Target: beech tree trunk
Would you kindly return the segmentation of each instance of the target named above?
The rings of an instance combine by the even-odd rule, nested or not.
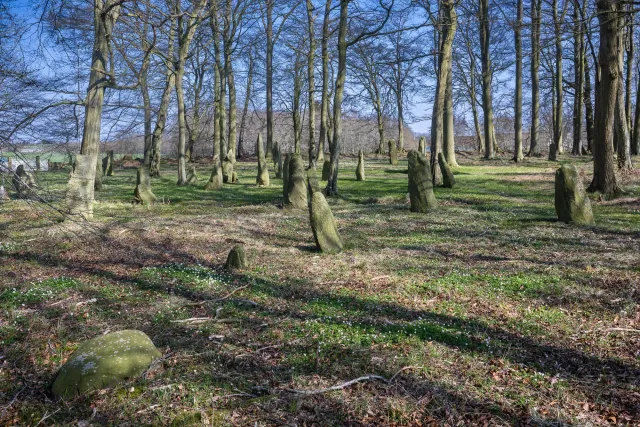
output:
[[[540,52],[540,36],[541,14],[541,0],[531,0],[531,47],[532,51],[531,56],[531,121],[529,156],[536,156],[540,154],[539,143],[539,109],[540,105],[539,98],[540,89],[539,80]]]
[[[482,100],[484,115],[484,119],[485,159],[494,159],[494,127],[491,86],[491,77],[490,40],[489,0],[479,0],[480,8],[480,39],[481,51],[482,73]]]
[[[517,18],[514,30],[514,38],[516,54],[515,108],[514,127],[515,136],[514,141],[514,156],[513,160],[517,163],[522,161],[524,159],[522,145],[522,88],[523,72],[522,49],[521,30],[522,26],[523,6],[523,0],[517,0]]]

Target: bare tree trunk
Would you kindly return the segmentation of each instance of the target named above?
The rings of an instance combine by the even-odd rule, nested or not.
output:
[[[631,150],[633,155],[637,155],[640,154],[640,79],[638,79],[636,95],[635,110],[634,120],[633,127],[633,135],[631,145]]]
[[[210,23],[213,36],[214,58],[213,68],[214,76],[214,106],[213,129],[214,140],[213,143],[213,158],[214,162],[221,162],[223,154],[221,151],[221,138],[222,134],[220,126],[221,120],[220,114],[221,108],[221,69],[220,65],[221,61],[220,46],[220,34],[218,20],[218,12],[216,8],[217,2],[212,2],[210,12]]]
[[[244,157],[244,136],[248,112],[251,95],[253,78],[254,66],[254,60],[251,48],[249,50],[249,63],[247,71],[246,95],[245,97],[242,116],[241,120],[239,136],[238,147],[238,153],[237,153],[239,157]]]
[[[515,133],[514,148],[514,156],[513,160],[517,163],[524,160],[522,142],[522,89],[523,71],[522,48],[521,30],[522,26],[523,6],[523,0],[517,0],[517,18],[514,30],[514,38],[516,54],[516,70],[515,93],[515,108],[514,129]]]
[[[306,0],[306,4],[308,23],[309,45],[309,53],[307,59],[308,98],[309,106],[309,168],[315,165],[317,149],[315,143],[315,71],[314,67],[316,46],[315,35],[315,21],[314,8],[312,0]]]
[[[295,154],[301,154],[301,130],[300,103],[302,91],[303,65],[301,55],[299,52],[296,56],[294,67],[293,96],[293,106],[292,110],[293,116],[294,149]]]
[[[267,117],[266,142],[266,159],[270,159],[272,155],[273,145],[274,122],[273,119],[273,101],[272,97],[273,87],[273,46],[274,42],[273,25],[273,10],[275,0],[266,0],[266,19],[267,23],[266,30],[266,98]]]
[[[552,4],[553,12],[554,29],[555,39],[555,94],[555,102],[554,135],[553,146],[549,151],[549,160],[556,160],[556,154],[563,154],[563,85],[562,87],[563,70],[562,57],[561,20],[558,14],[558,9],[557,0],[553,0]]]
[[[184,69],[181,64],[177,64],[176,75],[176,90],[178,109],[178,132],[179,136],[178,143],[178,178],[177,185],[186,185],[186,157],[185,159],[186,151],[186,120],[184,98],[183,85]]]
[[[445,95],[445,99],[444,118],[443,122],[444,126],[443,143],[443,153],[447,162],[450,167],[457,167],[458,165],[456,160],[455,147],[453,100],[452,69],[450,69],[447,75],[447,81]]]
[[[317,156],[317,163],[324,163],[325,142],[327,139],[328,126],[329,92],[329,60],[328,43],[330,34],[329,27],[330,22],[331,0],[326,0],[325,6],[321,47],[322,53],[322,83],[321,106],[321,112],[318,149]]]
[[[484,159],[494,159],[494,129],[491,86],[491,77],[490,40],[489,0],[480,0],[480,37],[482,70],[482,103],[484,114],[485,152]]]
[[[617,79],[615,117],[614,142],[617,146],[618,164],[618,168],[624,170],[629,170],[633,169],[631,161],[630,139],[628,129],[628,122],[626,116],[626,112],[624,88],[624,82],[622,78],[624,68],[624,34],[620,30],[619,39],[619,54],[618,69],[620,78]],[[626,18],[622,17],[621,21]]]
[[[404,150],[404,124],[403,103],[404,105],[402,82],[402,62],[397,57],[398,61],[394,67],[394,72],[396,73],[395,80],[396,86],[394,91],[396,95],[396,99],[398,118],[398,151],[401,152]],[[396,52],[399,52],[399,49],[396,49]]]
[[[585,47],[584,42],[584,36],[582,32],[582,25],[580,20],[579,7],[579,2],[576,0],[573,7],[574,33],[574,82],[575,86],[574,91],[573,126],[573,137],[572,154],[577,155],[581,154],[582,121],[583,117],[582,112],[583,102],[584,86],[583,82],[584,78]]]
[[[632,87],[633,66],[634,50],[633,24],[634,14],[631,5],[627,4],[626,7],[627,10],[625,15],[626,25],[626,41],[625,45],[626,57],[625,96],[625,116],[627,120],[627,129],[629,134],[632,132],[632,121],[631,117],[632,113],[631,109]]]
[[[540,91],[539,78],[540,54],[540,36],[541,14],[541,0],[531,0],[531,50],[532,48],[531,57],[531,121],[529,157],[539,155],[539,109],[540,105],[539,98]]]
[[[600,68],[600,79],[597,90],[595,122],[594,126],[595,134],[593,149],[594,163],[594,175],[588,191],[595,192],[600,192],[606,195],[615,195],[620,191],[616,179],[613,152],[615,113],[618,79],[622,78],[619,71],[619,16],[619,4],[617,0],[600,0],[597,4],[598,17],[600,29],[599,60]]]
[[[588,57],[585,52],[584,59],[584,93],[585,115],[587,143],[587,151],[592,153],[595,135],[594,124],[594,116],[592,99],[591,94],[592,93],[591,86],[591,74]]]

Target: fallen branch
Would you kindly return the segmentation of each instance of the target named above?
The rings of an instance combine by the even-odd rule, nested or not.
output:
[[[626,328],[621,328],[615,327],[617,328],[608,328],[605,330],[610,331],[618,331],[627,332],[640,333],[640,330],[636,329]]]
[[[195,317],[191,318],[178,320],[172,320],[171,323],[184,324],[199,324],[208,322],[225,323],[230,323],[241,322],[241,319],[220,319],[209,317]]]
[[[228,299],[235,294],[235,293],[248,287],[250,285],[246,285],[241,287],[237,288],[230,292],[228,294],[221,298],[208,300],[205,300],[197,302],[185,304],[184,306],[200,306],[207,303],[213,303],[223,301]],[[252,301],[250,301],[253,305],[258,305]],[[248,301],[250,300],[242,300],[244,301]]]

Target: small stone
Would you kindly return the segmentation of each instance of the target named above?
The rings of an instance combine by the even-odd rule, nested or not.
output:
[[[156,203],[157,199],[151,190],[150,180],[149,169],[144,166],[140,166],[137,171],[137,184],[135,188],[134,193],[135,201],[140,204],[147,205],[152,205]]]
[[[310,212],[310,222],[316,245],[321,252],[332,254],[339,253],[343,250],[343,242],[339,234],[335,219],[329,206],[321,191],[313,193],[309,210]]]
[[[359,158],[357,167],[356,172],[356,179],[359,181],[364,181],[365,179],[364,155],[364,154],[363,150],[359,150]]]
[[[60,369],[54,382],[52,388],[53,395],[58,398],[72,398],[76,396],[83,395],[91,391],[111,387],[128,380],[139,376],[150,366],[153,361],[162,355],[154,345],[150,338],[143,332],[136,330],[124,330],[99,336],[81,344]]]
[[[591,205],[583,186],[582,180],[575,166],[571,165],[563,165],[556,171],[555,180],[555,208],[559,220],[568,223],[573,223],[577,225],[594,225],[594,220]]]
[[[453,173],[451,169],[446,161],[442,152],[438,153],[438,161],[440,169],[442,174],[443,182],[443,188],[453,188],[455,184],[455,178]]]
[[[433,191],[433,185],[432,176],[429,163],[425,156],[415,150],[411,150],[408,154],[408,185],[410,200],[410,210],[413,212],[420,212],[424,213],[437,208],[437,203]]]
[[[40,171],[41,169],[41,161],[40,156],[36,156],[35,159],[36,171]]]
[[[231,250],[228,255],[226,263],[225,268],[229,270],[238,269],[244,269],[248,266],[244,249],[243,245],[235,245]]]

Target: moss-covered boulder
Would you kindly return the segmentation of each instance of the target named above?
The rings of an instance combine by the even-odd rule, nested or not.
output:
[[[214,156],[213,167],[212,173],[209,180],[205,185],[204,190],[217,190],[222,188],[223,184],[223,178],[222,169],[220,163],[219,156]]]
[[[331,168],[331,164],[330,160],[326,160],[323,164],[322,175],[321,179],[323,180],[321,181],[328,181],[329,179],[330,172]]]
[[[157,202],[157,198],[151,190],[149,170],[146,166],[140,166],[137,171],[137,183],[135,188],[134,193],[135,202],[145,205],[152,205]]]
[[[438,162],[441,173],[442,173],[443,185],[444,188],[453,188],[455,184],[455,177],[442,152],[438,153]]]
[[[389,151],[389,161],[391,165],[395,166],[398,164],[397,153],[397,148],[396,141],[394,140],[390,140],[388,141]]]
[[[308,205],[307,192],[307,180],[304,165],[304,163],[300,154],[292,154],[290,158],[288,171],[289,175],[288,182],[288,198],[287,205],[296,209],[306,209]]]
[[[310,222],[316,245],[321,252],[333,254],[340,253],[343,249],[343,242],[338,230],[336,222],[331,210],[322,192],[317,191],[311,196],[310,213]]]
[[[238,269],[244,269],[248,267],[246,256],[243,245],[235,245],[231,250],[228,255],[225,265],[225,268],[229,270]]]
[[[555,208],[559,220],[568,223],[573,223],[579,225],[594,225],[594,220],[590,202],[586,193],[578,171],[573,165],[563,165],[556,171],[555,180]]]
[[[410,200],[410,210],[413,212],[427,212],[436,208],[437,204],[433,191],[433,182],[429,162],[424,155],[415,150],[411,150],[408,154],[408,185]]]
[[[258,164],[258,171],[256,179],[256,186],[270,186],[269,172],[267,162],[265,157],[263,143],[261,134],[259,134],[257,140]]]
[[[363,150],[359,150],[359,158],[356,170],[356,179],[359,181],[364,181],[365,179],[364,155],[364,154]]]
[[[16,193],[17,198],[30,198],[35,194],[34,190],[36,186],[36,181],[32,173],[26,169],[22,164],[17,167],[15,172],[13,176],[12,182]]]
[[[161,354],[147,335],[141,331],[133,330],[124,330],[96,337],[80,345],[58,372],[57,376],[52,386],[52,394],[58,398],[71,398],[91,391],[115,386],[120,383],[139,376],[146,370],[155,359],[159,358]]]

